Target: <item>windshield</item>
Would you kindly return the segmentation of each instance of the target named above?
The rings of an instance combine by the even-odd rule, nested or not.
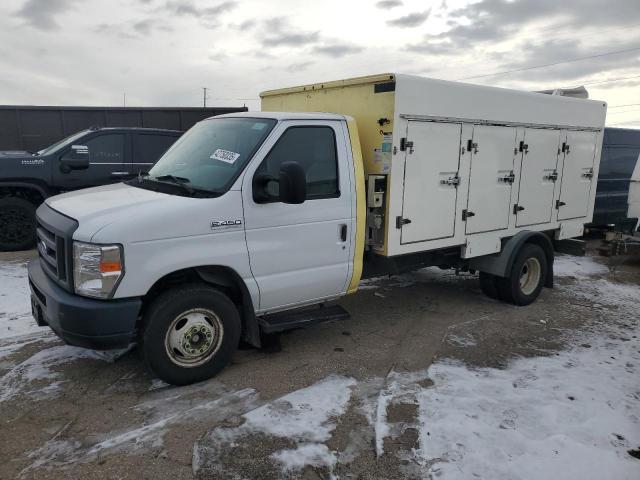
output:
[[[83,130],[61,140],[44,149],[37,152],[37,155],[47,155],[56,151],[57,150],[67,146],[73,143],[74,141],[83,136],[87,133],[87,130]]]
[[[178,179],[193,188],[221,193],[226,191],[267,136],[276,123],[274,119],[252,118],[234,118],[226,117],[202,121],[189,130],[166,152],[149,172],[149,179]]]

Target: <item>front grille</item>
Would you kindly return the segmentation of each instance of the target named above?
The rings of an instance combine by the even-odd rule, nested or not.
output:
[[[44,204],[38,210],[36,214],[37,222],[37,245],[41,265],[46,274],[67,290],[72,291],[72,235],[78,225],[77,221],[63,215]]]

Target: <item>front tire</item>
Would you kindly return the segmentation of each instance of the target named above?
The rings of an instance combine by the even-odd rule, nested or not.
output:
[[[30,202],[22,198],[14,197],[6,197],[0,199],[0,251],[17,251],[30,249],[35,245],[36,241],[35,213],[36,207]]]
[[[497,283],[499,295],[503,301],[520,306],[528,305],[537,299],[545,283],[545,280],[548,272],[546,255],[540,246],[533,244],[525,244],[520,250],[513,264],[510,272],[508,276],[504,278],[497,277]]]
[[[143,318],[143,330],[141,336],[143,357],[150,370],[162,380],[173,385],[186,385],[211,378],[224,368],[230,361],[239,343],[241,331],[241,322],[237,308],[226,295],[215,289],[202,285],[189,285],[164,292],[152,302]]]

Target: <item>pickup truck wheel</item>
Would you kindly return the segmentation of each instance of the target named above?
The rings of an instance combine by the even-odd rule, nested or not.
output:
[[[479,275],[480,286],[482,291],[486,296],[490,298],[500,300],[496,276],[485,272],[480,272]]]
[[[34,246],[36,241],[35,216],[36,207],[30,202],[24,199],[15,197],[6,197],[0,199],[0,251],[11,251],[26,250]]]
[[[498,291],[501,299],[506,302],[521,306],[529,305],[538,297],[544,285],[547,273],[547,261],[545,253],[540,246],[533,244],[525,244],[521,249],[514,262],[509,276],[497,279]]]
[[[168,383],[176,385],[185,385],[211,378],[229,363],[234,352],[238,347],[241,331],[241,324],[238,311],[230,299],[217,290],[205,286],[193,285],[167,291],[154,300],[144,316],[142,338],[142,353],[147,365],[159,378]]]

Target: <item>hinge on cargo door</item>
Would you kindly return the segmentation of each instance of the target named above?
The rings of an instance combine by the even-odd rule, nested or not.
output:
[[[518,212],[521,211],[525,210],[525,207],[519,206],[518,204],[514,204],[513,209],[513,214],[516,215],[517,215]]]
[[[475,213],[467,210],[468,209],[464,209],[463,211],[462,209],[462,220],[465,221],[470,217],[476,216],[475,215]]]
[[[467,143],[467,151],[469,151],[469,152],[473,151],[474,155],[478,153],[478,143],[473,142],[472,138],[471,140],[470,138]]]
[[[563,142],[561,151],[566,154],[569,154],[570,152],[570,145],[565,142]]]
[[[397,216],[396,219],[396,227],[397,229],[401,229],[403,225],[410,224],[411,222],[411,220],[407,218],[403,218],[402,216]]]
[[[440,184],[445,185],[449,185],[457,187],[459,186],[461,182],[461,178],[456,174],[456,175],[445,180],[445,179],[440,180]]]
[[[563,206],[567,204],[566,203],[559,200],[557,200],[556,203],[555,208],[558,209]]]
[[[411,155],[414,152],[413,147],[414,146],[413,141],[409,141],[404,137],[400,139],[400,151],[404,151],[408,150]]]
[[[515,179],[515,175],[513,171],[511,171],[508,176],[500,177],[499,176],[498,181],[501,182],[512,184],[514,183]]]
[[[582,176],[582,177],[590,179],[592,179],[594,175],[593,168],[590,168],[588,171],[583,173]]]

